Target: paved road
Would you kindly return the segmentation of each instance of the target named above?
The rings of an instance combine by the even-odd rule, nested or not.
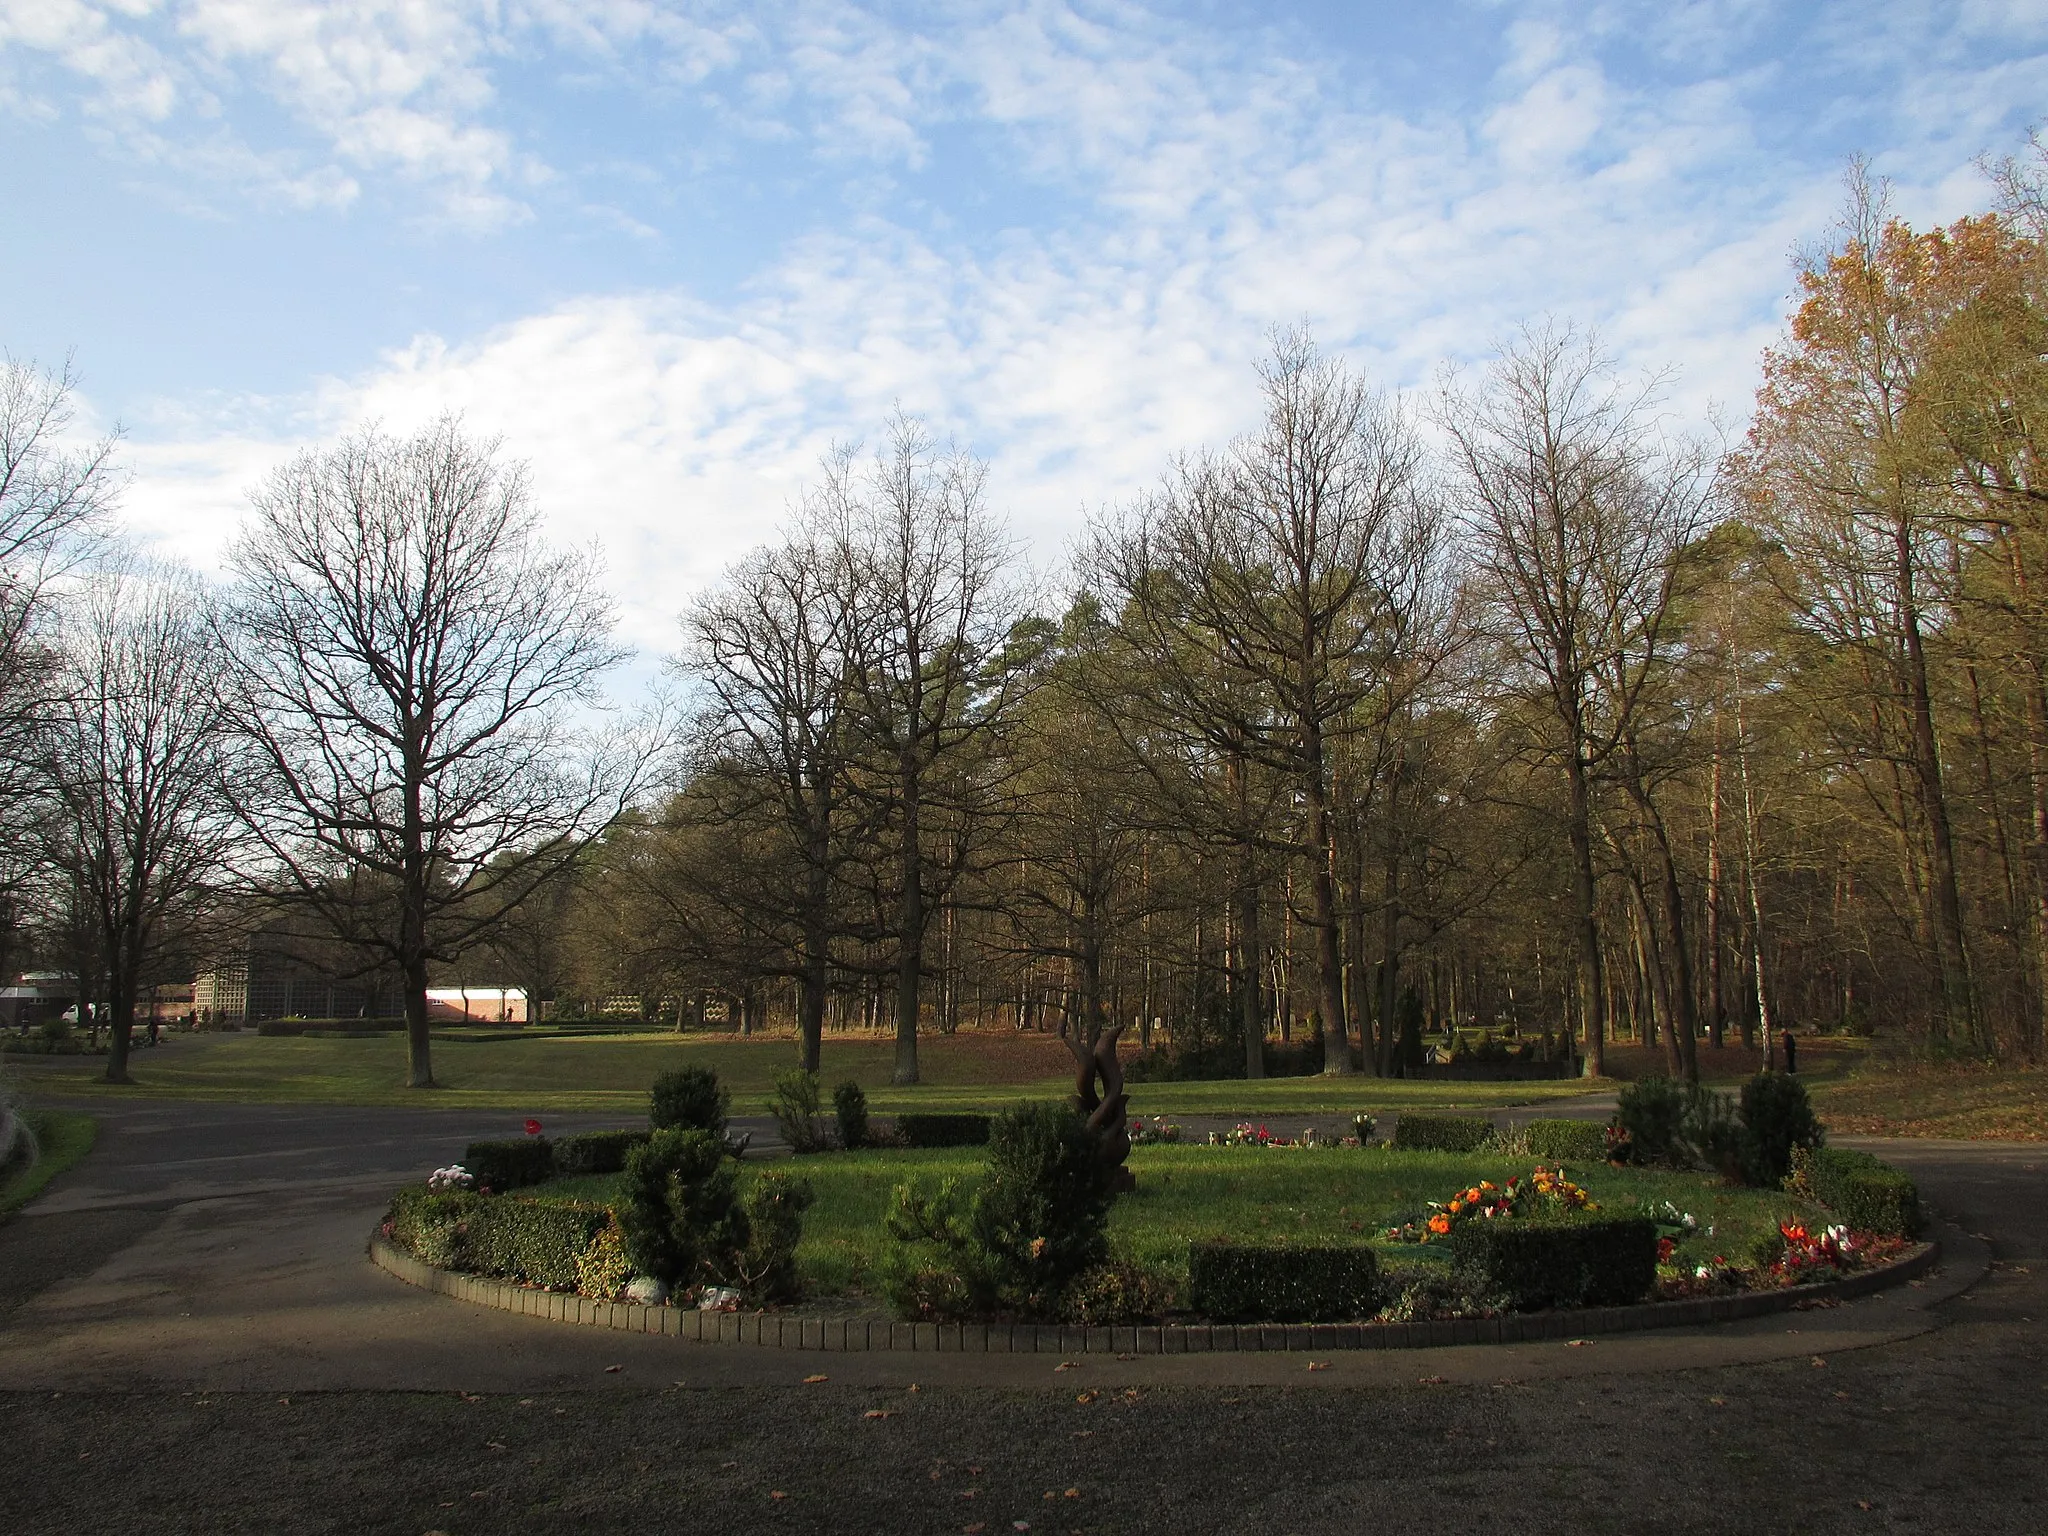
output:
[[[1695,1333],[1504,1349],[1342,1356],[1314,1374],[1293,1356],[1058,1362],[909,1356],[828,1357],[692,1346],[487,1314],[411,1290],[362,1261],[363,1240],[391,1183],[454,1156],[473,1135],[517,1133],[511,1116],[460,1112],[251,1108],[153,1103],[110,1107],[100,1148],[0,1236],[0,1402],[19,1474],[0,1481],[0,1529],[166,1531],[970,1530],[1203,1530],[1352,1531],[1395,1522],[1410,1530],[2048,1530],[2039,1474],[2048,1409],[2040,1320],[2048,1317],[2048,1148],[1893,1142],[1883,1152],[1916,1172],[1937,1208],[1989,1242],[1994,1267],[1981,1283],[1952,1295],[1967,1261],[1932,1285],[1839,1309]]]

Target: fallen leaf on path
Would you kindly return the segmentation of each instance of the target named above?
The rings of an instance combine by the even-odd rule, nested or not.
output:
[[[974,1522],[963,1527],[963,1536],[977,1536],[986,1529],[985,1522]]]
[[[1054,1369],[1056,1373],[1079,1368],[1081,1362],[1073,1361],[1063,1361],[1056,1365]]]
[[[828,1380],[828,1376],[824,1374],[812,1374],[803,1378],[804,1384],[815,1384],[822,1383]]]
[[[1590,1341],[1582,1338],[1569,1340],[1566,1346],[1573,1348],[1586,1347]]]
[[[1816,1355],[1811,1357],[1811,1365],[1814,1367],[1825,1367],[1827,1364],[1826,1358]]]
[[[772,1501],[784,1501],[788,1496],[782,1491],[776,1490],[770,1492],[769,1496]]]
[[[1081,1497],[1080,1490],[1075,1487],[1070,1487],[1064,1491],[1064,1497],[1068,1499],[1078,1499]]]
[[[1418,1378],[1418,1384],[1427,1385],[1446,1384],[1447,1378],[1440,1375],[1432,1375]]]
[[[1863,1500],[1856,1500],[1856,1506],[1859,1510],[1868,1511],[1873,1507],[1870,1501]]]
[[[1075,1401],[1079,1404],[1088,1404],[1096,1401],[1099,1395],[1095,1390],[1088,1390],[1077,1395]]]
[[[863,1417],[870,1420],[885,1419],[891,1416],[892,1411],[880,1409],[869,1409],[864,1412]]]
[[[1320,1362],[1311,1360],[1307,1364],[1307,1370],[1312,1371],[1320,1371],[1332,1368],[1330,1362]]]
[[[605,1373],[618,1373],[623,1371],[623,1365],[619,1364],[614,1364],[604,1368]]]

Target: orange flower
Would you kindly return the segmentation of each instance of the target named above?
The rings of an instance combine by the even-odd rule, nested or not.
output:
[[[1450,1230],[1451,1224],[1449,1217],[1443,1214],[1439,1214],[1430,1218],[1427,1228],[1433,1233],[1439,1235],[1447,1234]]]

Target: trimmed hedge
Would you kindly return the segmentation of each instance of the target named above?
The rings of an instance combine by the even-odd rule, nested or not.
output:
[[[1484,1118],[1437,1115],[1402,1112],[1397,1119],[1391,1144],[1396,1150],[1422,1150],[1463,1153],[1479,1150],[1494,1138],[1492,1123]]]
[[[981,1114],[905,1114],[895,1117],[896,1134],[907,1148],[925,1149],[985,1145],[989,1140],[992,1117]]]
[[[1850,1230],[1903,1238],[1915,1237],[1923,1224],[1916,1185],[1908,1175],[1866,1153],[1834,1148],[1799,1148],[1792,1153],[1793,1183],[1836,1214]]]
[[[1379,1283],[1375,1254],[1365,1246],[1251,1244],[1217,1240],[1191,1243],[1188,1256],[1190,1305],[1195,1314],[1221,1321],[1304,1323],[1349,1321],[1371,1315],[1379,1306]]]
[[[468,1272],[518,1279],[557,1289],[575,1289],[579,1276],[579,1263],[595,1239],[611,1226],[611,1214],[605,1206],[552,1203],[470,1193],[437,1193],[414,1187],[397,1192],[389,1214],[392,1240],[427,1263]]]
[[[1563,1220],[1513,1219],[1469,1222],[1455,1229],[1450,1238],[1453,1269],[1475,1294],[1496,1296],[1517,1310],[1563,1307],[1626,1305],[1643,1300],[1656,1279],[1657,1231],[1654,1221],[1641,1216],[1596,1216]]]
[[[1525,1127],[1531,1155],[1537,1158],[1569,1163],[1605,1163],[1608,1158],[1607,1128],[1602,1123],[1580,1120],[1554,1118],[1534,1120]]]
[[[544,1182],[555,1174],[552,1142],[543,1137],[526,1138],[473,1142],[465,1150],[462,1166],[482,1185],[498,1193]]]
[[[610,1174],[622,1171],[627,1157],[634,1148],[646,1143],[653,1132],[646,1130],[587,1131],[556,1140],[553,1149],[553,1168],[555,1176],[577,1176]]]

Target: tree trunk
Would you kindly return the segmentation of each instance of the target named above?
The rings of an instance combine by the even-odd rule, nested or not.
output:
[[[128,1084],[132,1082],[128,1069],[134,1022],[137,987],[133,977],[124,975],[125,966],[117,961],[110,969],[109,981],[111,1022],[108,1060],[103,1080],[112,1084]]]
[[[896,1009],[896,1045],[892,1084],[900,1087],[919,1083],[918,1032],[925,922],[920,829],[920,783],[913,767],[902,772],[903,813],[901,877],[903,886],[898,912],[899,944]]]
[[[1720,716],[1717,708],[1714,721],[1714,747],[1711,767],[1706,887],[1704,892],[1705,912],[1705,954],[1707,1025],[1710,1043],[1716,1051],[1722,1048],[1726,1024],[1726,1012],[1723,970],[1721,818],[1722,800],[1722,756],[1720,748]]]
[[[1568,756],[1568,833],[1573,865],[1573,887],[1578,955],[1578,994],[1586,1041],[1585,1057],[1589,1076],[1604,1076],[1604,1048],[1606,1029],[1605,981],[1597,914],[1597,883],[1592,859],[1590,795],[1587,767],[1580,747],[1575,741]]]
[[[1901,610],[1899,622],[1905,653],[1914,762],[1929,832],[1936,936],[1945,1031],[1979,1045],[1976,1013],[1964,932],[1952,834],[1946,801],[1938,744],[1932,717],[1931,695],[1915,591],[1913,556],[1905,529],[1894,533]]]
[[[1318,965],[1318,990],[1324,1025],[1324,1073],[1337,1076],[1352,1072],[1344,1006],[1338,924],[1331,860],[1333,855],[1325,787],[1320,733],[1312,728],[1304,732],[1304,789],[1307,802],[1307,830],[1312,869],[1312,909]]]

